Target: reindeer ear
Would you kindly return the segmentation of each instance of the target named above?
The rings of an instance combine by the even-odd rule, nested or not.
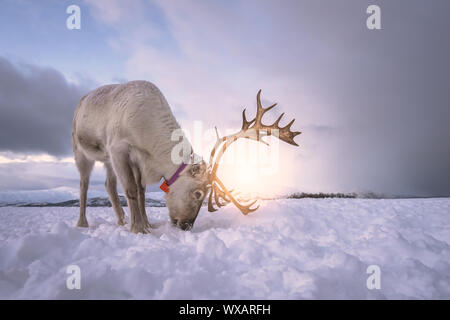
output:
[[[192,177],[195,177],[199,175],[203,175],[206,170],[206,164],[203,160],[202,162],[194,164],[191,165],[190,169],[190,173]]]

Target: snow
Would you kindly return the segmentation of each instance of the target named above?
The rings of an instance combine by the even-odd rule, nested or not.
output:
[[[150,235],[134,235],[126,227],[116,227],[114,214],[111,208],[87,208],[90,229],[75,228],[79,208],[34,208],[0,207],[0,299],[91,299],[192,299],[349,299],[423,299],[450,298],[450,199],[411,199],[379,200],[357,199],[287,199],[261,202],[261,209],[248,216],[243,216],[231,205],[215,213],[202,209],[193,229],[189,233],[172,227],[168,221],[167,208],[147,208],[150,221],[154,227]],[[66,286],[68,265],[79,265],[81,272],[81,289],[68,290]],[[371,265],[378,265],[381,270],[381,289],[368,290],[366,269]]]

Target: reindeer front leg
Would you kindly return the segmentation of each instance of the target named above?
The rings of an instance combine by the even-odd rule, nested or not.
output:
[[[107,174],[106,179],[105,186],[108,193],[111,204],[116,215],[117,220],[117,224],[121,226],[125,225],[124,214],[123,208],[122,208],[119,197],[117,193],[117,180],[116,175],[113,170],[110,163],[105,163],[106,171]]]
[[[112,164],[122,186],[126,196],[130,213],[131,222],[130,231],[134,233],[143,233],[145,234],[149,232],[145,222],[139,210],[138,195],[138,188],[133,174],[132,165],[129,157],[128,146],[127,144],[111,148],[110,156]]]
[[[132,169],[133,169],[133,173],[137,187],[137,195],[138,205],[141,216],[141,218],[144,222],[146,228],[150,228],[150,224],[147,217],[145,206],[145,185],[142,184],[141,174],[139,169],[135,164]]]

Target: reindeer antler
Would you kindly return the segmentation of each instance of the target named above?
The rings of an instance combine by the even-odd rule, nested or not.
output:
[[[216,128],[217,141],[210,155],[210,178],[211,188],[208,201],[208,209],[210,212],[218,210],[213,206],[213,197],[217,206],[221,207],[227,204],[231,201],[245,215],[258,209],[259,205],[255,208],[251,208],[256,202],[256,200],[246,205],[239,203],[233,196],[231,191],[228,191],[222,182],[217,176],[217,171],[220,160],[228,146],[240,138],[245,138],[261,142],[267,145],[269,144],[261,139],[263,137],[273,135],[277,137],[281,140],[295,146],[299,145],[294,141],[294,137],[302,133],[300,132],[292,132],[290,129],[295,119],[291,120],[285,127],[279,127],[279,123],[284,114],[283,112],[274,123],[269,126],[262,124],[262,118],[265,113],[275,107],[276,103],[266,108],[262,107],[260,99],[261,89],[257,94],[257,110],[255,118],[251,121],[247,121],[245,112],[245,108],[242,113],[242,127],[240,131],[234,134],[220,138]],[[221,202],[223,199],[224,203]]]

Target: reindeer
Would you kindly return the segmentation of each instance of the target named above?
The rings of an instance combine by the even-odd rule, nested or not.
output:
[[[102,86],[81,98],[74,112],[72,140],[75,162],[80,174],[80,212],[77,227],[88,227],[86,216],[86,204],[90,175],[96,161],[103,162],[106,170],[106,181],[105,186],[119,225],[125,225],[124,214],[117,192],[117,177],[124,191],[130,212],[130,231],[134,233],[149,233],[150,227],[145,208],[145,188],[147,184],[154,184],[164,179],[160,187],[166,193],[165,197],[171,223],[183,230],[191,230],[204,199],[209,190],[208,211],[215,211],[214,203],[220,207],[230,202],[234,203],[244,215],[257,209],[250,207],[255,203],[241,204],[216,176],[220,159],[230,144],[240,138],[245,138],[267,143],[260,139],[264,136],[274,135],[283,141],[297,146],[293,138],[301,132],[291,132],[290,127],[295,119],[284,127],[279,128],[279,122],[283,114],[270,126],[263,125],[261,121],[263,114],[274,107],[263,108],[260,99],[260,90],[257,95],[257,113],[253,121],[247,121],[244,108],[242,129],[238,133],[218,139],[211,153],[209,166],[203,161],[191,161],[196,158],[191,154],[180,163],[172,160],[172,150],[179,142],[171,139],[172,132],[180,128],[164,96],[156,86],[146,81],[132,81],[127,83]]]

